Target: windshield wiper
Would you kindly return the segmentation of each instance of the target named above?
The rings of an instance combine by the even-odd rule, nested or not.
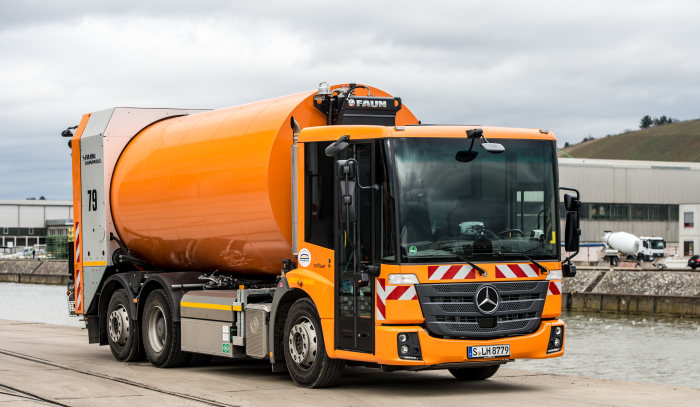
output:
[[[471,266],[475,269],[479,271],[480,275],[486,275],[486,271],[482,268],[478,266],[474,263],[460,255],[456,253],[452,252],[453,255],[458,259],[470,265]]]
[[[504,252],[498,251],[497,254],[500,255],[506,256],[507,255],[517,255],[522,256],[535,265],[543,273],[541,274],[546,274],[550,271],[548,269],[523,252]]]

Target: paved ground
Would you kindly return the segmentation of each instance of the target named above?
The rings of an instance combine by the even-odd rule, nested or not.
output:
[[[503,368],[491,380],[475,383],[456,382],[447,372],[405,372],[383,373],[376,369],[348,368],[339,386],[330,389],[312,390],[295,387],[286,374],[272,374],[267,363],[250,361],[173,369],[158,369],[146,362],[124,364],[114,360],[108,348],[88,344],[85,329],[0,320],[0,406],[66,405],[71,406],[242,406],[355,406],[372,405],[409,407],[431,405],[435,407],[475,405],[487,406],[598,405],[700,406],[700,389],[664,386],[532,373]]]

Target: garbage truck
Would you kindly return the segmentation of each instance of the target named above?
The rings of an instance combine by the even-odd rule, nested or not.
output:
[[[578,191],[559,192],[555,135],[547,130],[458,125],[424,125],[398,98],[372,86],[350,83],[331,86],[324,82],[315,90],[218,110],[129,108],[113,108],[85,114],[79,124],[62,131],[71,140],[74,214],[72,312],[86,320],[89,343],[107,344],[117,361],[147,360],[165,369],[212,357],[266,359],[275,373],[287,371],[296,385],[313,388],[334,385],[346,365],[372,366],[386,370],[448,369],[459,380],[483,380],[493,375],[502,364],[524,358],[552,358],[564,355],[564,322],[560,319],[563,276],[575,275],[575,266],[557,250],[563,238],[568,252],[578,252],[580,199]],[[560,231],[559,212],[561,193],[566,211],[566,231]]]

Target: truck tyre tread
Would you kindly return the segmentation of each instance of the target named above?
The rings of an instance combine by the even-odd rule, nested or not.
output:
[[[449,369],[449,372],[458,380],[472,381],[488,379],[496,373],[500,367],[500,365],[494,365],[490,366],[486,366],[470,368],[459,368]]]
[[[291,307],[287,316],[284,327],[283,339],[285,360],[289,373],[294,382],[301,387],[316,388],[329,387],[333,385],[340,379],[344,365],[344,361],[336,359],[329,358],[325,350],[325,342],[323,338],[319,316],[313,303],[309,298],[303,298],[296,301]],[[314,362],[307,370],[297,364],[292,358],[289,341],[291,331],[300,319],[308,319],[313,326],[316,332],[317,338],[317,350]]]
[[[160,288],[151,292],[147,298],[144,308],[142,320],[143,341],[146,355],[153,365],[163,368],[177,367],[187,364],[191,360],[192,354],[181,350],[181,338],[180,325],[179,321],[173,321],[173,311],[165,291]],[[162,350],[154,349],[151,343],[152,337],[155,333],[153,329],[149,329],[150,318],[151,312],[157,313],[156,307],[161,310],[164,327],[164,332],[165,336],[162,342]]]
[[[112,353],[116,360],[124,362],[140,361],[145,358],[145,353],[141,343],[140,328],[138,321],[134,319],[130,312],[130,303],[128,295],[124,289],[118,289],[112,293],[108,305],[106,315],[107,333],[108,342]],[[118,307],[122,307],[126,313],[128,318],[128,325],[123,328],[128,329],[129,335],[127,342],[123,345],[113,341],[109,333],[109,327],[111,315]]]

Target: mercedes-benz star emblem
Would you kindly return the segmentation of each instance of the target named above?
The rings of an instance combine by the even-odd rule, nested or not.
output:
[[[499,296],[498,292],[494,286],[490,285],[485,285],[480,287],[476,293],[476,305],[478,310],[484,314],[490,314],[494,313],[497,309],[499,304]]]

